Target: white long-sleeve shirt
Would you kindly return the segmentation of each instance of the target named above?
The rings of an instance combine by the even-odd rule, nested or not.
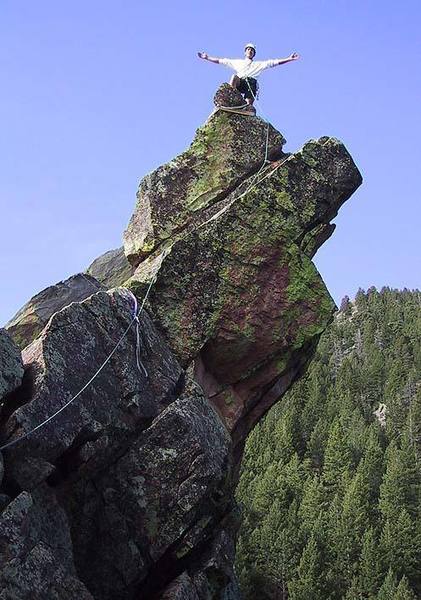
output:
[[[265,69],[275,67],[277,63],[277,60],[256,61],[248,58],[242,59],[233,59],[223,58],[218,60],[220,65],[221,64],[236,71],[237,76],[241,78],[251,77],[256,79]]]

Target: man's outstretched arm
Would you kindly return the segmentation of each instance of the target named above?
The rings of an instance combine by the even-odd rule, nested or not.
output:
[[[197,53],[199,58],[218,64],[220,63],[220,59],[218,58],[209,56],[207,53],[203,52],[199,52]]]
[[[299,57],[298,53],[295,52],[290,55],[290,56],[286,58],[276,59],[273,60],[273,66],[276,66],[284,64],[299,59]]]

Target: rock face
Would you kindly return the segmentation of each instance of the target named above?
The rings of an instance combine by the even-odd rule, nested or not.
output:
[[[5,396],[15,390],[21,383],[23,375],[23,365],[20,351],[6,330],[0,328],[0,400]]]
[[[334,306],[320,276],[308,256],[333,231],[329,221],[360,182],[360,176],[344,146],[332,137],[306,143],[302,150],[264,168],[257,178],[248,179],[201,218],[198,214],[198,225],[153,254],[140,264],[129,282],[131,289],[139,294],[153,275],[157,279],[150,296],[150,304],[154,319],[184,367],[195,361],[197,378],[222,416],[236,443],[243,444],[246,434],[303,370],[314,349],[320,334],[329,322]],[[246,120],[243,116],[230,115],[230,118]]]
[[[161,244],[183,231],[190,225],[194,225],[199,214],[222,199],[238,187],[241,182],[259,170],[264,163],[266,142],[268,146],[268,154],[273,158],[283,157],[282,148],[285,141],[282,135],[259,118],[247,119],[242,116],[220,112],[211,116],[205,125],[199,129],[189,149],[169,163],[160,167],[142,180],[138,191],[136,208],[124,236],[124,247],[126,255],[131,264],[136,265]]]
[[[0,492],[0,599],[94,598],[103,600],[166,599],[240,599],[232,567],[240,518],[233,496],[244,441],[251,428],[304,370],[333,311],[334,305],[310,258],[335,228],[329,221],[361,182],[361,176],[343,145],[332,137],[309,141],[297,154],[282,154],[283,135],[260,119],[217,111],[198,132],[189,150],[141,181],[136,208],[125,235],[125,252],[135,269],[124,288],[99,292],[55,310],[40,334],[22,353],[25,370],[22,386],[5,396],[0,419],[2,444],[11,443],[4,451],[4,476]],[[121,278],[121,254],[105,257],[105,277],[100,262],[89,269],[107,288],[113,276]],[[216,104],[240,101],[225,85],[217,93]],[[146,301],[138,322],[134,311]],[[271,160],[265,161],[266,139]]]
[[[3,436],[11,441],[24,435],[71,400],[94,373],[94,366],[101,365],[127,330],[116,352],[82,395],[72,402],[61,415],[24,441],[6,450],[5,493],[18,494],[0,517],[0,531],[8,546],[17,549],[5,555],[3,584],[22,598],[33,598],[27,590],[39,588],[34,580],[42,570],[45,597],[54,597],[50,589],[73,579],[76,572],[95,598],[118,598],[149,597],[187,562],[192,550],[204,543],[219,530],[221,536],[229,526],[227,516],[233,503],[231,480],[231,438],[198,385],[189,380],[145,312],[140,317],[141,366],[136,365],[136,331],[128,328],[133,318],[133,299],[125,289],[107,293],[101,292],[80,303],[74,303],[54,315],[40,337],[23,351],[24,362],[30,368],[33,388],[31,399],[12,414],[4,425]],[[29,574],[27,551],[31,541],[41,546],[34,574]],[[43,550],[57,526],[63,534],[46,554]],[[50,505],[54,507],[51,529],[41,529]],[[52,565],[51,551],[59,547],[67,552],[65,561],[61,554]],[[34,539],[26,539],[27,524],[36,531]],[[16,575],[27,571],[27,578],[23,584]],[[9,521],[19,524],[18,531],[10,530]],[[78,369],[74,369],[76,353]]]
[[[6,325],[6,328],[15,341],[22,349],[38,336],[52,315],[72,302],[79,302],[104,287],[98,281],[88,274],[77,274],[64,281],[62,281],[43,290],[28,301]]]
[[[124,253],[124,250],[121,246],[120,248],[108,251],[94,260],[85,273],[91,276],[103,286],[107,289],[110,289],[121,285],[132,275],[132,268]]]

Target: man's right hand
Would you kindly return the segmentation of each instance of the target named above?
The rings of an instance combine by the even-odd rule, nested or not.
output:
[[[204,59],[208,59],[208,54],[204,52],[198,52],[198,54],[199,58]]]

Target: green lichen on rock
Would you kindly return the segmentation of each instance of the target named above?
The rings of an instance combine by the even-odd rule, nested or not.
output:
[[[185,206],[187,210],[195,211],[206,207],[213,198],[217,197],[223,193],[227,182],[232,174],[232,168],[225,169],[227,160],[227,153],[232,145],[233,130],[229,123],[229,115],[221,114],[219,118],[210,125],[206,125],[199,129],[193,142],[186,154],[190,154],[197,159],[198,164],[197,173],[197,179],[192,181],[187,192]]]
[[[305,254],[301,252],[298,246],[291,244],[287,249],[287,260],[290,272],[290,280],[286,290],[286,294],[290,302],[304,301],[316,296],[322,299],[325,297],[325,289],[320,286],[320,276],[316,268],[310,259]],[[330,306],[330,312],[334,307]]]
[[[45,325],[45,324],[33,310],[31,309],[24,313],[19,321],[13,322],[7,325],[7,329],[17,345],[23,350],[30,342],[38,337]]]
[[[160,167],[143,179],[138,190],[136,208],[125,234],[125,252],[130,262],[135,265],[165,240],[173,236],[188,226],[196,214],[224,198],[244,180],[258,170],[264,162],[266,144],[268,140],[268,151],[282,156],[282,147],[285,141],[281,134],[258,117],[246,119],[240,115],[217,112],[198,130],[190,148],[167,164]]]
[[[163,257],[159,249],[138,266],[128,284],[137,293],[144,292],[146,283],[156,274],[156,282],[150,291],[148,303],[154,319],[184,367],[200,356],[202,366],[219,390],[217,405],[232,428],[250,404],[257,388],[263,388],[283,377],[288,386],[306,363],[308,353],[314,349],[317,339],[332,317],[334,304],[320,276],[305,250],[315,251],[331,218],[360,182],[360,175],[343,145],[331,137],[309,142],[299,151],[261,169],[256,177],[252,176],[241,182],[221,200],[205,210],[201,218],[172,237],[171,250]],[[224,115],[217,121],[206,125],[188,150],[202,157],[215,155],[220,162],[219,153],[230,140],[225,128],[232,127],[231,116]],[[191,180],[189,190],[195,186],[224,181],[227,167],[222,160],[219,174],[212,173],[210,181],[206,169],[202,171],[205,183]],[[207,166],[216,167],[212,157]]]
[[[331,223],[321,223],[309,231],[305,233],[303,237],[301,238],[300,247],[305,254],[311,259],[316,253],[318,249],[333,233],[335,229],[336,225]]]

